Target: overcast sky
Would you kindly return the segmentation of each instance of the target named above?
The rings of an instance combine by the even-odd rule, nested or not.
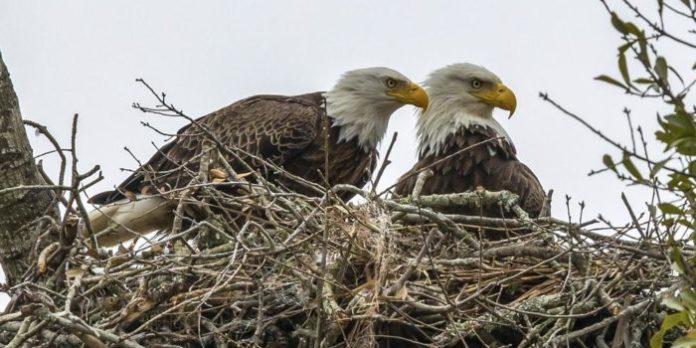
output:
[[[555,189],[554,215],[565,217],[564,194],[587,203],[587,217],[600,213],[618,223],[627,219],[619,194],[627,189],[609,175],[587,177],[588,170],[601,167],[601,155],[614,150],[577,124],[538,98],[538,91],[548,91],[552,97],[619,140],[627,141],[626,120],[620,111],[627,105],[634,110],[634,116],[649,129],[654,129],[655,110],[651,105],[628,98],[616,89],[591,79],[602,73],[616,74],[616,47],[620,41],[599,1],[309,1],[159,1],[137,2],[67,1],[0,1],[0,50],[11,72],[24,117],[46,125],[67,148],[71,116],[79,112],[78,151],[82,171],[99,163],[106,178],[89,192],[93,194],[113,187],[128,175],[118,168],[133,168],[136,162],[122,149],[126,145],[143,161],[153,153],[152,141],[161,146],[164,138],[139,125],[142,120],[172,132],[184,125],[182,121],[145,115],[131,108],[134,101],[150,104],[152,100],[133,79],[141,76],[191,116],[200,116],[245,97],[259,93],[296,94],[329,89],[340,75],[347,70],[371,66],[387,66],[400,71],[415,81],[423,81],[430,71],[457,61],[481,64],[497,74],[517,95],[518,107],[514,118],[507,120],[503,111],[496,114],[516,144],[520,159],[534,170],[546,189]],[[390,185],[416,161],[415,116],[413,107],[405,107],[394,114],[384,144],[397,132],[400,136],[381,184]],[[48,143],[29,133],[35,155],[51,149]],[[644,192],[627,190],[633,203],[648,200]],[[48,172],[57,173],[55,157],[46,157]]]

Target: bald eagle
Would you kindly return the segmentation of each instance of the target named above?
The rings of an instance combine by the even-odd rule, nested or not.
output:
[[[411,174],[427,168],[433,169],[434,175],[425,184],[421,195],[451,193],[475,190],[479,186],[492,191],[507,190],[519,195],[521,207],[532,216],[537,217],[543,212],[548,213],[546,195],[539,181],[533,172],[517,158],[515,148],[509,136],[503,128],[493,117],[493,109],[497,107],[509,111],[511,117],[516,107],[516,96],[495,74],[480,66],[465,63],[447,66],[433,72],[425,83],[430,99],[428,108],[422,111],[418,120],[419,160],[409,173],[400,179],[395,190],[397,194],[404,196],[411,194],[417,176]],[[453,212],[494,217],[502,217],[499,206],[482,211],[473,208],[466,211],[458,210]],[[501,138],[456,154],[467,147],[496,137]]]
[[[291,96],[260,95],[241,100],[201,118],[195,121],[227,147],[239,149],[280,166],[290,173],[323,186],[324,163],[325,159],[323,130],[324,100],[330,126],[329,137],[329,185],[350,184],[360,187],[367,183],[376,164],[378,144],[385,134],[390,115],[406,103],[425,108],[429,100],[424,90],[396,70],[380,67],[350,71],[344,74],[330,91]],[[210,136],[199,127],[191,124],[179,130],[175,139],[161,148],[144,164],[114,190],[100,193],[92,197],[88,202],[101,206],[89,215],[94,232],[108,230],[97,237],[100,246],[111,246],[133,238],[137,235],[168,228],[172,221],[172,210],[175,203],[159,194],[164,186],[166,190],[175,190],[188,184],[191,176],[183,177],[181,167],[197,174],[203,142]],[[318,193],[281,175],[267,174],[269,179],[298,193],[314,196]],[[240,173],[248,171],[234,158],[225,158]],[[346,194],[341,197],[347,201],[353,196]],[[153,177],[157,177],[157,185],[153,184]]]

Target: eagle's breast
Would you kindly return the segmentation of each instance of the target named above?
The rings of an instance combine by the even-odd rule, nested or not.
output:
[[[517,160],[514,146],[505,138],[489,141],[500,136],[493,128],[477,125],[462,127],[447,137],[438,152],[422,155],[419,161],[412,170],[416,172],[428,168],[433,170],[434,176],[427,181],[422,190],[422,195],[453,193],[473,190],[480,186],[490,191],[507,190],[519,195],[522,208],[534,216],[538,215],[545,203],[545,193],[538,180],[529,168]],[[409,195],[415,185],[416,175],[403,176],[396,187],[396,193],[403,196]],[[448,212],[480,215],[481,211],[456,209]],[[484,216],[500,216],[500,209],[483,212]]]

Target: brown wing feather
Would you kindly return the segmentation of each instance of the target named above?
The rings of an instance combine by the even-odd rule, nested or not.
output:
[[[378,154],[376,149],[363,149],[358,143],[357,138],[347,141],[339,140],[340,127],[331,127],[329,135],[329,162],[328,179],[330,186],[338,184],[349,184],[359,187],[364,186],[369,180],[376,165]],[[323,185],[325,184],[324,171],[325,156],[323,135],[321,133],[317,139],[285,166],[288,171],[305,179]],[[318,192],[310,191],[303,187],[278,177],[278,180],[293,191],[309,195],[316,195]],[[344,200],[348,200],[355,195],[351,193],[343,192],[339,196]]]
[[[543,188],[534,174],[527,166],[517,160],[514,147],[505,140],[490,143],[478,146],[449,158],[444,159],[460,150],[498,136],[492,128],[475,126],[468,128],[463,128],[448,138],[445,142],[444,151],[436,155],[423,156],[416,165],[405,175],[400,179],[394,192],[402,196],[407,196],[412,192],[417,176],[411,174],[428,168],[432,169],[435,175],[427,181],[422,190],[422,195],[460,192],[474,190],[478,185],[490,190],[508,190],[519,195],[521,207],[534,216],[538,216],[541,211],[546,197]],[[464,211],[458,210],[457,213],[476,214],[482,213],[487,216],[500,216],[500,210],[483,211]]]
[[[506,160],[495,157],[488,161],[486,164],[494,174],[488,177],[483,186],[490,190],[507,190],[519,195],[520,199],[519,203],[521,207],[533,217],[539,217],[540,213],[544,212],[546,217],[549,213],[549,209],[543,209],[544,205],[548,204],[545,191],[534,173],[524,164],[516,160]]]
[[[251,97],[237,102],[210,114],[198,119],[197,123],[208,130],[223,144],[232,148],[238,148],[281,165],[291,160],[314,141],[318,134],[318,126],[323,112],[321,107],[322,99],[321,92],[289,97],[285,96],[263,95]],[[203,141],[208,137],[197,125],[187,125],[178,132],[176,139],[164,146],[144,165],[128,178],[114,191],[104,192],[92,197],[89,203],[106,204],[124,198],[123,192],[128,191],[138,193],[151,183],[148,173],[167,173],[183,165],[193,171],[197,171],[196,157],[200,154]],[[173,189],[189,183],[177,174],[168,176],[158,177],[157,183],[165,183]]]

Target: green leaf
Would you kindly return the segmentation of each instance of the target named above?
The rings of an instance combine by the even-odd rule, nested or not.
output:
[[[632,47],[633,43],[632,42],[628,42],[618,47],[619,54],[625,53],[628,49]]]
[[[637,26],[631,22],[625,22],[624,24],[628,32],[635,35],[635,36],[640,37],[644,36],[643,34]]]
[[[675,147],[678,153],[687,156],[696,156],[696,138],[692,137],[680,139],[675,142]]]
[[[605,154],[602,159],[603,162],[605,166],[615,172],[616,172],[616,167],[614,162],[610,155],[606,154]]]
[[[621,33],[625,35],[628,34],[628,29],[627,29],[625,24],[618,16],[615,12],[611,12],[611,22],[615,29]]]
[[[636,25],[630,22],[625,22],[618,17],[615,12],[611,12],[611,22],[615,29],[624,35],[632,34],[638,37],[644,37],[644,35]]]
[[[649,78],[638,78],[632,81],[635,83],[640,84],[651,84],[655,81]]]
[[[622,88],[626,90],[629,88],[617,80],[606,75],[601,75],[594,78],[597,80],[605,82]]]
[[[658,118],[658,122],[663,129],[655,133],[657,139],[666,144],[666,149],[675,148],[680,153],[688,156],[692,155],[696,155],[696,120],[693,115],[685,112],[678,112],[680,113],[665,116],[663,119]]]
[[[657,75],[661,80],[666,82],[667,80],[668,69],[666,61],[664,57],[660,56],[656,58],[654,70]]]
[[[685,113],[679,113],[675,114],[664,116],[664,122],[660,124],[665,130],[670,132],[674,134],[677,138],[687,137],[696,135],[696,125],[693,116]]]
[[[622,161],[623,162],[621,162],[626,170],[636,179],[640,181],[644,180],[640,172],[631,160],[630,155],[626,154],[625,153]]]
[[[638,58],[646,67],[650,67],[651,65],[648,52],[647,45],[647,40],[646,40],[644,35],[639,36],[639,47]]]
[[[696,177],[696,160],[690,162],[688,166],[688,170],[691,175],[695,175]]]
[[[674,191],[678,190],[684,192],[690,192],[694,189],[691,183],[691,177],[678,173],[670,173],[670,179],[667,184],[670,190]]]
[[[625,82],[627,86],[632,87],[627,65],[625,54],[625,52],[619,52],[618,62],[618,66],[624,81]]]
[[[664,335],[671,329],[679,325],[688,323],[688,315],[685,310],[680,312],[676,313],[665,316],[662,323],[660,328],[653,336],[650,341],[650,348],[660,348],[662,347]]]
[[[684,211],[678,207],[670,203],[661,203],[657,205],[663,213],[666,214],[675,214],[680,215],[684,214]]]
[[[682,108],[676,108],[679,106],[675,106],[675,110],[676,114],[665,116],[669,123],[673,123],[677,124],[687,132],[686,134],[688,134],[696,136],[696,114],[690,113],[686,111]],[[680,98],[684,96],[684,94],[681,94],[676,97]],[[673,116],[671,118],[672,120],[668,119],[669,116]]]

